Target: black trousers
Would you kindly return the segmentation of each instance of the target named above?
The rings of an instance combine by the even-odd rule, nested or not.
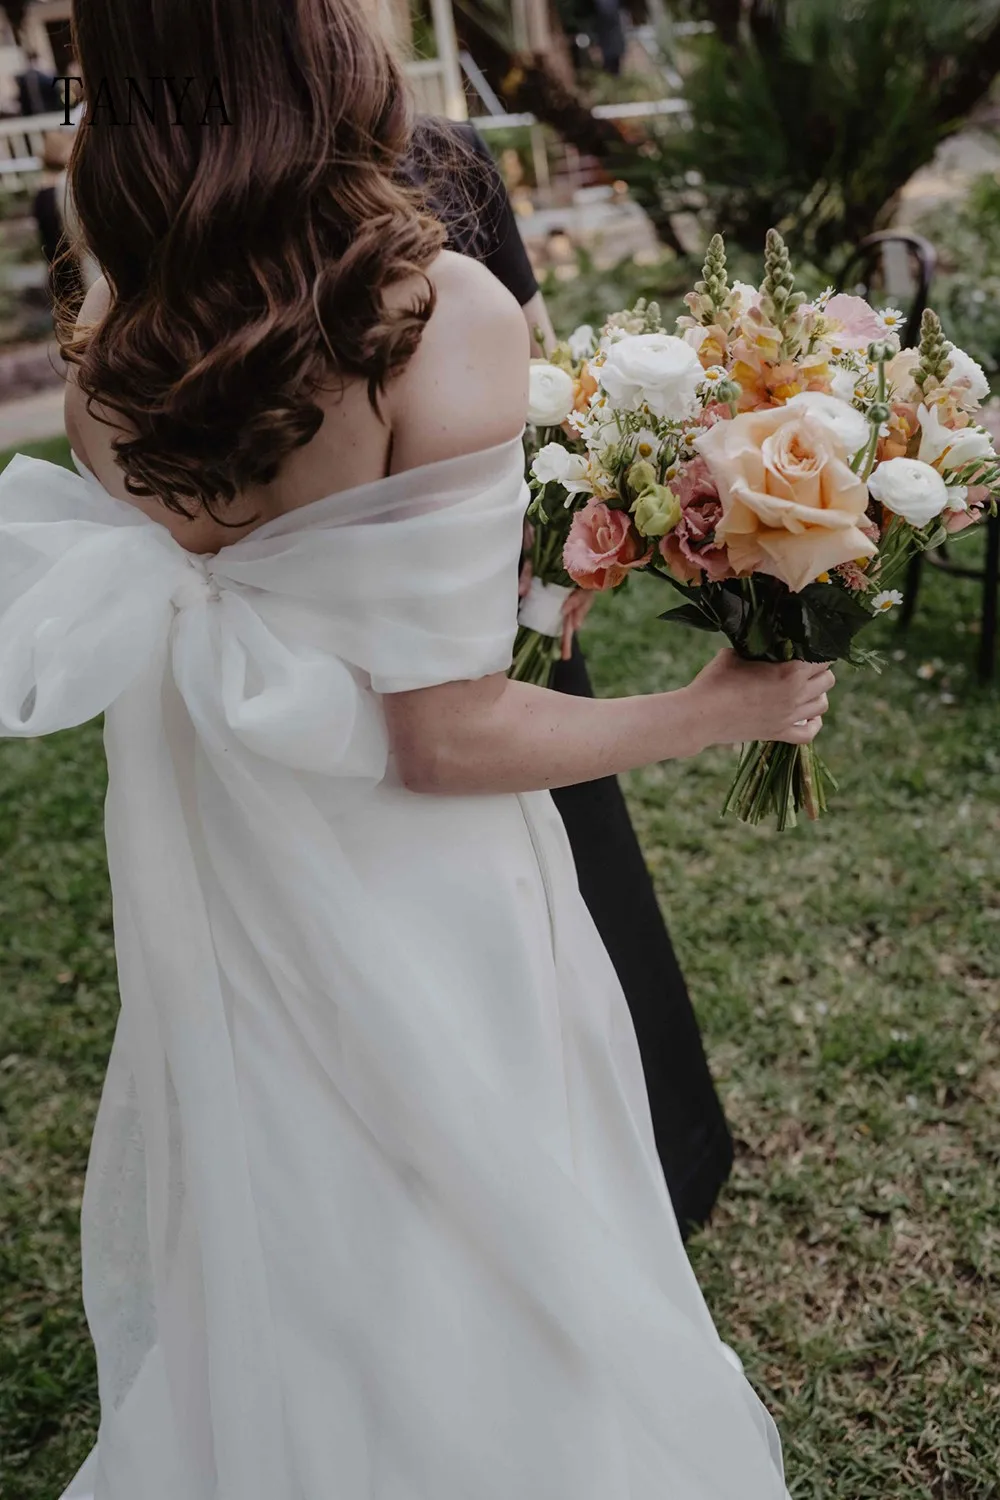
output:
[[[629,1005],[642,1058],[658,1150],[678,1221],[684,1232],[706,1221],[732,1166],[733,1146],[726,1120],[711,1077],[692,1005],[618,781],[613,776],[557,791],[552,795],[564,821],[575,858],[581,891],[615,967]],[[554,688],[578,696],[594,696],[583,656],[576,643],[572,660],[557,665]]]

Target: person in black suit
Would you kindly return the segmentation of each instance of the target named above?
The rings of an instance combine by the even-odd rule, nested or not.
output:
[[[582,893],[619,976],[631,1012],[642,1057],[658,1149],[678,1220],[684,1233],[706,1221],[732,1168],[733,1142],[710,1073],[694,1011],[618,781],[611,777],[552,792],[573,848]],[[418,123],[410,165],[410,177],[425,184],[434,210],[450,230],[452,248],[482,260],[522,304],[529,327],[554,342],[551,324],[501,176],[485,141],[471,126],[426,119]],[[553,686],[560,691],[581,696],[594,696],[584,657],[574,636],[571,655],[557,665]]]

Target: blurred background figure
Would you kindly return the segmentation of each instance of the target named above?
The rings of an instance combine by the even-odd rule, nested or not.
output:
[[[54,130],[45,133],[42,158],[43,170],[33,204],[33,208],[43,256],[49,271],[49,290],[54,305],[82,295],[84,283],[78,257],[70,252],[66,232],[67,167],[72,148],[73,132]]]
[[[595,30],[597,43],[601,53],[604,71],[613,76],[619,76],[626,47],[626,38],[622,12],[618,0],[592,0],[595,13]]]
[[[589,62],[593,48],[599,55],[604,72],[616,77],[620,75],[627,47],[625,23],[626,19],[619,0],[559,0],[556,10],[561,25],[570,36],[575,38],[578,59],[582,57]]]
[[[61,90],[53,75],[40,69],[38,54],[33,51],[27,51],[26,56],[28,67],[17,78],[19,104],[21,116],[29,116],[53,112],[59,109],[62,103]]]

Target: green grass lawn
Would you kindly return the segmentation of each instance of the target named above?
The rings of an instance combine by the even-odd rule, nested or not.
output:
[[[780,836],[717,819],[734,758],[726,751],[629,777],[629,797],[706,1033],[711,1056],[738,1139],[738,1167],[714,1223],[693,1245],[694,1262],[724,1335],[736,1346],[781,1425],[794,1500],[986,1500],[997,1495],[1000,1428],[1000,727],[997,697],[973,684],[975,587],[931,576],[914,631],[903,644],[888,621],[876,627],[890,660],[882,677],[843,670],[822,748],[842,785],[825,822]],[[0,1374],[0,1429],[8,1500],[54,1500],[90,1444],[96,1421],[93,1364],[80,1304],[77,1221],[87,1147],[118,1002],[101,826],[104,771],[98,725],[40,742],[0,742],[0,1194],[0,1282],[5,1302]],[[599,601],[584,637],[597,684],[607,694],[667,688],[686,681],[714,647],[708,639],[657,624],[662,586],[642,579],[624,596]]]

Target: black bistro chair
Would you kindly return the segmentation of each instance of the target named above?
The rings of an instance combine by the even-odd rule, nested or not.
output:
[[[906,251],[914,283],[905,328],[901,338],[902,347],[913,347],[918,343],[923,312],[928,305],[937,259],[934,247],[923,236],[903,231],[884,231],[868,237],[859,244],[841,279],[841,289],[868,297],[885,285],[885,253],[890,246],[902,247]],[[900,615],[900,628],[905,629],[913,618],[925,562],[954,576],[980,582],[982,589],[978,672],[981,683],[990,682],[995,675],[997,654],[998,602],[1000,595],[1000,515],[986,521],[986,556],[983,568],[963,566],[950,555],[947,544],[912,559],[904,587],[904,600]]]

